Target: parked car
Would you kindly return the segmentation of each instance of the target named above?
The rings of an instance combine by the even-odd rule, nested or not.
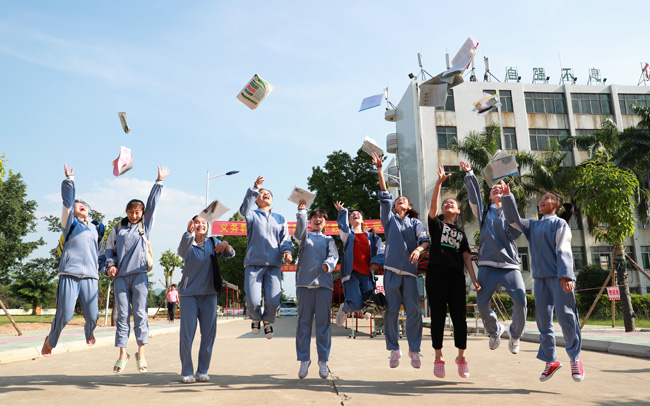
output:
[[[285,302],[281,302],[278,315],[280,317],[296,317],[298,316],[298,312],[297,303],[294,301],[283,301]]]

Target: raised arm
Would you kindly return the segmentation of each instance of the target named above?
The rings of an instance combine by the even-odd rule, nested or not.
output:
[[[371,154],[373,163],[377,169],[379,182],[380,190],[385,191],[387,190],[383,172],[382,170],[383,164],[381,158],[374,152]]]
[[[438,178],[434,187],[429,214],[429,218],[433,218],[437,217],[439,204],[441,186],[443,182],[451,176],[451,174],[446,174],[443,165],[439,163],[438,168]]]
[[[484,207],[481,195],[480,186],[476,177],[473,172],[469,163],[461,161],[460,166],[466,173],[464,180],[466,186],[469,203],[474,215],[478,220],[479,224],[482,224],[482,219]]]
[[[63,207],[61,217],[61,224],[64,235],[68,234],[71,226],[74,221],[75,192],[74,177],[74,169],[72,168],[68,171],[67,164],[64,163],[64,170],[66,179],[62,183],[61,188],[61,192]]]
[[[337,222],[339,229],[340,233],[340,237],[344,245],[349,237],[350,232],[349,223],[348,210],[344,206],[342,202],[338,201],[335,203],[335,207],[338,211]]]
[[[306,201],[304,199],[300,199],[298,206],[298,211],[296,216],[297,220],[296,225],[293,236],[294,240],[300,245],[306,239],[308,226],[307,223],[307,213],[305,209],[306,205]]]
[[[182,261],[187,261],[195,237],[194,233],[195,225],[193,220],[190,220],[187,227],[187,231],[183,235],[179,244],[177,251],[178,255],[184,260]]]
[[[158,175],[156,181],[153,186],[147,201],[145,212],[143,215],[143,221],[145,232],[147,236],[153,225],[155,213],[160,196],[162,191],[163,185],[163,180],[169,173],[168,168],[164,167],[158,167]]]
[[[262,176],[258,176],[255,182],[253,187],[248,189],[244,198],[242,205],[240,206],[239,213],[242,217],[246,218],[249,211],[251,211],[260,193],[259,190],[262,186],[264,182],[264,178]]]
[[[529,238],[530,220],[521,218],[518,211],[514,197],[511,195],[509,185],[502,181],[501,182],[503,193],[501,201],[504,215],[509,226],[525,234],[527,238]]]

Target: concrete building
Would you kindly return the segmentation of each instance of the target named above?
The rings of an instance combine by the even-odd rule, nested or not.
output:
[[[387,151],[395,154],[393,163],[399,168],[388,168],[387,173],[393,176],[392,186],[396,186],[400,177],[403,193],[412,200],[422,219],[426,219],[434,184],[437,178],[437,165],[442,164],[450,170],[458,170],[461,157],[450,149],[449,145],[465,138],[470,131],[481,132],[487,125],[500,122],[503,130],[501,143],[506,149],[539,152],[548,148],[550,138],[561,139],[569,135],[585,134],[599,130],[604,115],[610,116],[621,129],[636,125],[641,119],[630,110],[632,103],[650,107],[650,87],[642,86],[592,85],[558,84],[525,84],[514,81],[504,82],[466,82],[450,89],[445,107],[419,107],[418,87],[422,82],[415,78],[410,83],[396,108],[386,111],[386,120],[396,122],[396,132],[387,137]],[[588,264],[599,264],[611,270],[612,255],[610,247],[595,241],[586,228],[586,219],[571,220],[576,270]],[[650,225],[637,223],[635,235],[625,243],[628,253],[640,265],[650,272]],[[473,112],[473,103],[483,98],[483,92],[492,93],[499,92],[502,105],[499,112],[492,112],[482,117]],[[527,289],[532,290],[532,280],[529,266],[528,243],[522,236],[518,241],[523,276],[527,284]],[[650,294],[650,282],[636,271],[630,271],[628,279],[633,293]],[[574,148],[567,158],[567,164],[574,165],[588,158],[587,152]],[[536,200],[525,215],[530,218],[537,218]],[[478,226],[475,222],[465,225],[468,235],[472,235]],[[444,197],[453,195],[443,189]]]

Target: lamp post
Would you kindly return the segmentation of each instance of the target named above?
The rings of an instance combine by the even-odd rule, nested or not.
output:
[[[211,180],[224,176],[228,176],[233,175],[239,173],[239,171],[229,171],[225,173],[217,175],[210,177],[209,171],[207,171],[206,184],[206,208],[209,204],[209,184]]]
[[[402,187],[401,172],[400,172],[398,167],[394,167],[398,168],[397,175],[392,175],[386,172],[383,172],[384,176],[397,182],[398,186],[399,195],[401,196],[402,194]],[[376,170],[372,170],[369,172],[376,174],[379,172]],[[389,169],[393,168],[391,167],[392,168],[387,168]]]

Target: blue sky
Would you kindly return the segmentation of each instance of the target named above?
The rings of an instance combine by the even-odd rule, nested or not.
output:
[[[389,87],[389,97],[396,105],[408,83],[408,73],[418,74],[417,53],[422,52],[426,71],[435,75],[444,69],[445,51],[453,55],[470,34],[478,40],[477,75],[483,77],[482,56],[489,56],[491,71],[502,80],[507,65],[517,67],[524,83],[532,81],[532,67],[545,67],[553,82],[559,82],[560,65],[573,68],[579,84],[586,84],[587,68],[598,67],[609,84],[637,85],[641,61],[649,60],[644,1],[553,1],[530,3],[503,1],[492,6],[424,1],[402,3],[375,1],[311,3],[302,1],[248,2],[193,1],[109,2],[38,1],[14,2],[0,0],[0,39],[2,147],[12,169],[23,174],[30,198],[38,202],[38,216],[61,213],[60,187],[64,162],[75,169],[77,194],[110,219],[124,214],[125,203],[132,198],[146,199],[159,164],[170,168],[151,237],[156,263],[161,251],[175,249],[189,219],[204,207],[206,176],[239,169],[240,174],[211,181],[210,199],[220,198],[231,209],[228,218],[240,205],[246,189],[262,174],[275,197],[274,209],[293,221],[296,206],[286,200],[294,184],[305,188],[312,167],[324,164],[326,155],[339,149],[355,154],[366,134],[384,145],[385,136],[396,128],[383,119],[383,107],[357,113],[362,99]],[[251,111],[234,97],[256,72],[276,88],[256,111]],[[113,178],[111,164],[122,144],[133,150],[135,168],[119,178]],[[58,238],[41,223],[32,237],[44,236],[49,245],[36,253],[44,257]],[[132,133],[123,133],[116,112],[127,111]],[[295,291],[292,273],[287,275],[284,286],[289,295]],[[163,273],[155,269],[155,281]]]

